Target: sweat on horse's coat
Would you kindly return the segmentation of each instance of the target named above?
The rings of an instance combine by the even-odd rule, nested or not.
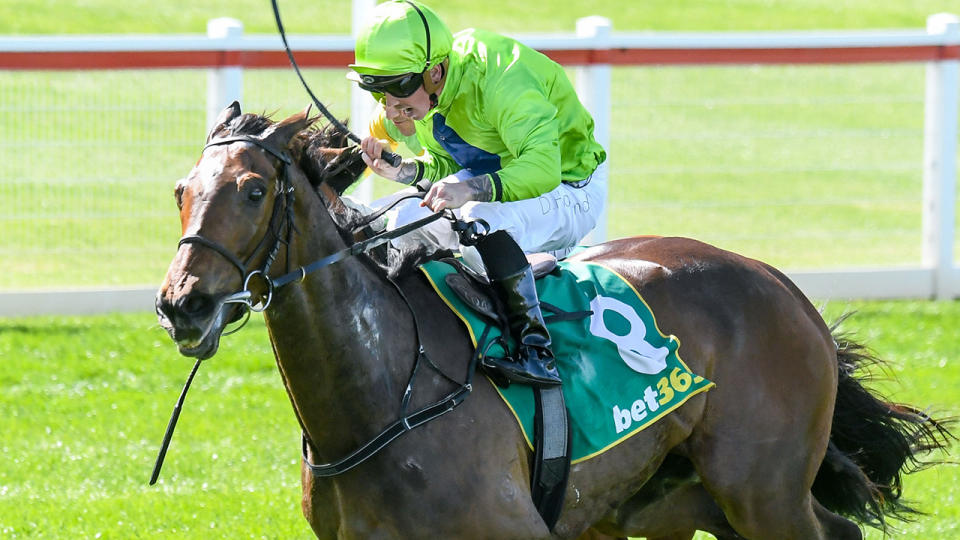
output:
[[[864,388],[855,376],[858,367],[871,360],[854,341],[837,339],[813,306],[783,274],[768,265],[688,238],[635,237],[607,242],[576,254],[573,260],[598,262],[624,276],[651,306],[664,333],[684,336],[684,360],[693,371],[716,383],[716,388],[692,397],[670,415],[602,455],[571,467],[568,495],[554,533],[547,531],[530,498],[530,450],[491,384],[477,378],[472,394],[455,410],[405,435],[363,464],[339,476],[315,480],[304,467],[302,509],[317,536],[322,539],[433,538],[486,539],[596,538],[599,534],[689,540],[699,528],[723,540],[740,538],[780,540],[861,539],[858,522],[884,526],[883,519],[910,511],[900,500],[900,479],[926,451],[945,447],[950,436],[944,424],[911,407],[885,402]],[[418,371],[411,408],[428,404],[451,391],[449,378],[462,380],[472,351],[466,331],[418,271],[401,274],[394,281],[365,255],[339,262],[277,291],[264,316],[280,373],[296,417],[313,443],[309,458],[316,463],[331,462],[352,451],[394,420],[420,346],[437,367]],[[242,125],[259,125],[248,133],[294,157],[289,167],[254,144],[234,143],[209,147],[178,189],[183,234],[210,238],[253,269],[265,263],[273,239],[285,230],[271,221],[281,175],[294,191],[293,205],[283,214],[293,235],[278,249],[274,268],[284,272],[345,248],[353,240],[344,224],[350,219],[332,187],[315,191],[315,186],[347,185],[363,170],[354,150],[315,144],[306,111],[276,123],[242,114],[236,102],[222,112],[209,138],[235,136]],[[184,354],[204,358],[215,354],[224,326],[242,313],[242,306],[218,302],[242,288],[244,278],[224,255],[197,242],[180,245],[156,298],[159,319]],[[418,342],[414,320],[424,329]]]

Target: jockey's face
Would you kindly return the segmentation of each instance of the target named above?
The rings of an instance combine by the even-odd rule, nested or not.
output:
[[[384,92],[382,101],[384,105],[387,117],[400,127],[400,122],[407,120],[422,120],[431,109],[430,95],[422,83],[417,90],[408,96],[404,97],[399,97]],[[435,92],[439,95],[445,85],[445,69],[443,65],[437,65],[432,68],[427,75],[431,78],[432,83],[435,87]]]
[[[405,116],[402,112],[402,108],[390,107],[386,107],[386,98],[381,98],[381,102],[384,106],[385,114],[386,118],[392,122],[404,136],[411,136],[415,134],[416,127],[412,118]]]

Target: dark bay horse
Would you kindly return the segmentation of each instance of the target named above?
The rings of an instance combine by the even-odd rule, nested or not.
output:
[[[924,452],[944,448],[951,436],[943,424],[910,407],[885,402],[865,389],[854,376],[857,369],[872,360],[858,344],[836,335],[791,280],[769,265],[686,238],[636,237],[604,243],[580,253],[576,259],[601,262],[627,278],[651,306],[663,332],[681,337],[683,357],[692,370],[717,383],[715,389],[696,395],[664,419],[599,456],[572,466],[564,508],[553,533],[545,527],[529,495],[531,454],[511,414],[486,378],[476,377],[469,397],[455,410],[403,435],[365,462],[337,476],[316,479],[304,465],[302,508],[317,537],[324,539],[486,539],[598,538],[606,535],[688,540],[700,529],[722,539],[862,539],[859,522],[884,527],[884,518],[910,511],[899,501],[901,475],[912,470]],[[351,256],[275,290],[254,269],[276,276],[347,248],[354,240],[349,224],[353,215],[338,196],[362,172],[363,164],[338,134],[312,129],[307,110],[278,122],[242,112],[236,102],[221,113],[198,163],[176,189],[184,237],[157,297],[158,318],[184,355],[206,359],[216,352],[223,329],[246,309],[232,300],[246,288],[261,302],[276,360],[295,413],[309,441],[310,462],[329,463],[353,452],[398,418],[401,400],[421,345],[434,366],[422,367],[417,376],[411,409],[449,395],[466,376],[472,351],[466,331],[418,271],[390,273],[366,255]]]

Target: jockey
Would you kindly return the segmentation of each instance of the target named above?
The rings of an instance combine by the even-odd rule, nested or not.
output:
[[[420,204],[408,207],[404,223],[420,217],[414,214],[455,208],[462,220],[480,223],[488,232],[473,247],[461,244],[458,235],[440,222],[424,235],[441,248],[460,250],[468,266],[477,267],[476,255],[506,305],[511,332],[518,344],[517,358],[492,361],[508,379],[541,386],[560,384],[531,269],[524,254],[548,250],[562,257],[594,227],[602,207],[604,173],[597,170],[607,155],[593,137],[593,120],[579,100],[562,67],[537,51],[502,35],[470,28],[454,36],[432,9],[412,1],[393,0],[377,5],[372,17],[358,35],[350,78],[382,102],[385,116],[406,139],[414,135],[425,152],[394,167],[378,157],[389,141],[374,135],[362,140],[363,159],[376,174],[410,186],[425,179],[433,183]]]

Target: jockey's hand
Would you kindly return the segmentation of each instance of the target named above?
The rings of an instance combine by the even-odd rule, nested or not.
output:
[[[389,142],[382,140],[369,137],[360,142],[360,156],[370,169],[384,178],[405,184],[411,184],[417,178],[417,162],[411,159],[402,160],[399,166],[395,167],[379,157],[383,150],[391,147]]]
[[[371,170],[380,176],[394,181],[407,183],[414,178],[409,174],[411,166],[414,176],[416,173],[416,165],[403,162],[397,167],[392,166],[385,160],[380,157],[384,149],[389,149],[389,143],[385,140],[380,140],[369,136],[362,140],[360,147],[362,151],[361,156],[363,160]]]
[[[492,197],[492,184],[488,175],[477,176],[463,180],[451,175],[433,184],[420,205],[428,207],[435,212],[439,212],[445,209],[456,209],[471,201],[488,202]]]

